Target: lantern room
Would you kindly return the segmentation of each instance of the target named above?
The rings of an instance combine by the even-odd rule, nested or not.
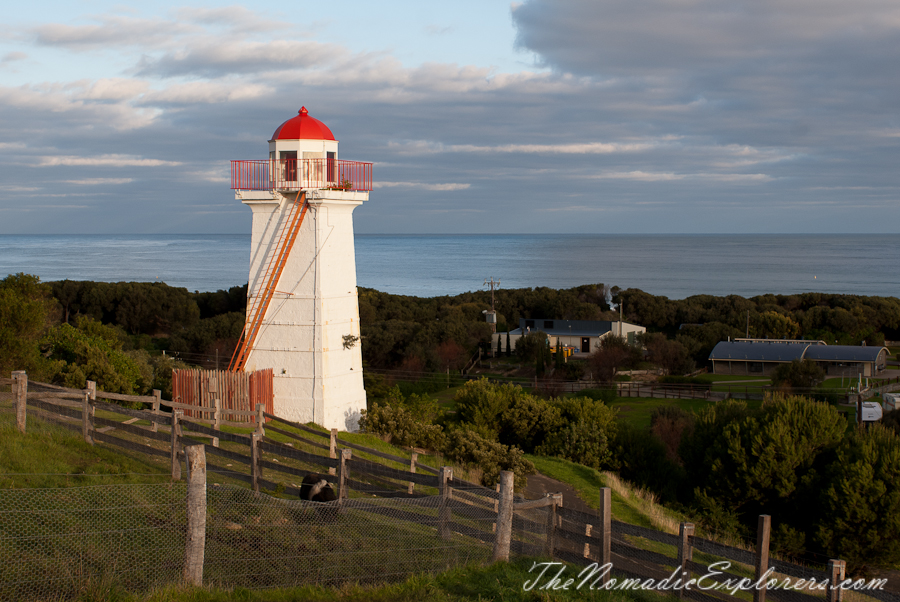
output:
[[[306,108],[302,107],[296,116],[286,121],[276,129],[269,143],[269,157],[271,161],[276,161],[287,166],[296,165],[299,158],[303,162],[324,160],[326,167],[330,164],[333,171],[334,162],[338,159],[338,144],[329,128],[322,122],[309,116]],[[326,179],[332,182],[334,178],[328,178],[326,173]]]
[[[310,116],[306,108],[302,107],[296,116],[282,123],[275,131],[269,141],[269,160],[232,161],[232,190],[262,190],[295,191],[307,189],[324,189],[354,191],[372,191],[371,170],[373,164],[351,161],[343,161],[338,158],[338,142],[329,128],[322,122]]]

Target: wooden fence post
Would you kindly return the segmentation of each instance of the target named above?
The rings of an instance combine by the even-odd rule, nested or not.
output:
[[[556,546],[557,514],[556,510],[558,505],[562,506],[562,494],[557,493],[553,494],[549,493],[544,495],[547,498],[552,498],[553,503],[547,506],[547,536],[545,546],[545,555],[553,559]]]
[[[450,537],[449,523],[451,516],[451,509],[449,503],[451,499],[452,491],[452,468],[444,466],[440,468],[439,479],[439,491],[441,499],[440,503],[438,521],[438,532],[440,536],[445,539]]]
[[[337,459],[337,429],[331,429],[330,435],[329,452],[329,457],[332,459]],[[331,467],[327,470],[329,475],[335,475],[336,471],[335,467]]]
[[[598,554],[598,563],[601,567],[611,563],[611,489],[607,487],[600,488],[599,509],[599,517],[600,519],[599,534],[601,542]],[[609,580],[609,570],[601,579],[601,585],[605,585]]]
[[[206,528],[206,497],[207,481],[205,448],[203,444],[195,444],[184,447],[187,473],[187,520],[186,551],[184,571],[184,580],[189,584],[198,587],[202,586],[205,550]]]
[[[680,570],[681,585],[678,589],[677,595],[679,599],[683,599],[687,591],[684,584],[688,581],[689,573],[689,562],[692,561],[692,548],[690,542],[690,538],[694,532],[694,525],[691,523],[681,523],[679,531],[680,539],[680,544],[678,552],[678,563]]]
[[[768,515],[760,515],[758,521],[757,544],[756,557],[757,555],[755,580],[759,581],[768,569],[769,546],[771,523],[771,517]],[[753,596],[754,602],[764,602],[766,597],[766,589],[764,585],[762,587],[754,588],[754,592]]]
[[[180,450],[180,445],[178,440],[181,433],[181,427],[179,423],[183,414],[183,410],[173,410],[172,415],[171,438],[171,466],[172,480],[177,481],[181,479],[181,464],[178,458],[178,454]]]
[[[213,419],[213,423],[214,429],[219,430],[221,429],[222,415],[221,401],[220,396],[216,395],[213,400],[214,406]],[[215,436],[212,440],[213,447],[219,447],[219,438]]]
[[[10,374],[14,382],[14,390],[16,413],[16,419],[17,429],[22,433],[26,433],[26,420],[27,390],[27,375],[26,371],[14,371]]]
[[[584,544],[583,557],[586,559],[591,559],[590,544],[586,543]],[[590,524],[585,524],[585,536],[590,538],[593,526]]]
[[[161,412],[161,390],[155,388],[152,392],[154,399],[152,403],[152,413],[155,415],[159,415]],[[151,432],[158,432],[158,425],[155,421],[151,423]]]
[[[495,525],[495,539],[492,558],[493,562],[509,560],[512,530],[514,495],[514,473],[510,471],[502,471],[500,477],[500,493],[497,519]]]
[[[265,429],[264,404],[260,403],[256,403],[256,432],[262,437],[265,433]]]
[[[91,445],[94,444],[91,432],[92,433],[94,429],[94,408],[91,402],[90,391],[86,388],[83,393],[82,408],[82,434],[85,442]]]
[[[339,501],[348,498],[348,485],[347,481],[349,474],[349,466],[348,464],[352,458],[352,449],[340,449],[340,462],[338,480],[338,497]]]
[[[259,481],[262,475],[262,468],[260,464],[260,457],[259,442],[262,436],[258,431],[251,434],[251,466],[252,488],[255,493],[259,493]]]
[[[842,602],[843,596],[843,590],[839,586],[843,581],[845,577],[845,570],[846,566],[843,560],[830,559],[828,563],[829,585],[826,596],[827,602]]]
[[[410,462],[410,473],[415,475],[418,453],[416,452],[412,452]],[[408,494],[412,495],[414,492],[414,482],[410,481],[408,485]]]

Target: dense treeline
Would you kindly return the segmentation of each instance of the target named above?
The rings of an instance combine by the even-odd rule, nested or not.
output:
[[[665,334],[683,344],[697,361],[705,362],[709,353],[716,343],[729,337],[743,337],[747,335],[756,338],[795,338],[820,339],[829,344],[860,345],[883,345],[885,340],[897,340],[900,336],[900,298],[814,293],[790,295],[762,295],[747,299],[733,295],[722,297],[700,295],[677,300],[651,295],[637,289],[614,290],[614,300],[622,303],[626,320]]]
[[[62,322],[72,324],[80,316],[87,316],[103,324],[121,328],[130,336],[123,344],[153,352],[165,351],[179,353],[192,360],[217,354],[226,361],[230,356],[243,328],[246,304],[247,285],[214,292],[192,293],[183,288],[170,287],[164,283],[119,282],[114,283],[66,280],[48,283],[52,295],[59,303]]]
[[[563,290],[545,288],[501,289],[494,292],[499,331],[516,328],[521,318],[616,320],[620,303],[626,320],[644,326],[661,336],[648,338],[644,348],[670,373],[684,372],[692,360],[697,367],[705,365],[710,351],[719,341],[748,334],[754,337],[803,337],[847,344],[882,344],[885,339],[900,339],[900,299],[812,293],[793,295],[765,295],[747,299],[737,296],[718,297],[699,295],[676,301],[634,289],[621,290],[596,283]],[[5,313],[4,319],[41,330],[56,322],[77,326],[80,317],[88,317],[104,325],[121,329],[127,336],[120,337],[124,350],[142,349],[151,354],[166,350],[194,363],[209,366],[226,364],[241,333],[245,314],[247,285],[202,294],[160,283],[65,281],[42,284],[35,278],[17,274],[18,286],[31,301]],[[491,292],[481,291],[431,298],[401,296],[360,288],[359,301],[363,359],[370,368],[433,372],[461,369],[481,345],[487,351],[490,334],[483,312],[491,306]],[[621,360],[607,357],[593,369],[602,373]],[[5,357],[24,353],[12,349],[16,344],[6,342]],[[32,316],[39,306],[42,317]]]
[[[562,290],[544,288],[502,289],[493,293],[498,314],[498,332],[517,328],[520,318],[545,318],[579,320],[616,320],[620,314],[609,306],[621,304],[625,320],[645,327],[681,344],[697,365],[704,365],[714,345],[730,337],[822,339],[828,343],[880,345],[886,340],[900,339],[900,298],[814,293],[791,295],[764,295],[748,298],[732,295],[724,297],[701,295],[675,300],[634,289],[621,290],[597,284]],[[416,366],[430,371],[447,367],[447,353],[437,354],[438,345],[454,345],[460,355],[470,354],[488,339],[482,311],[491,307],[490,291],[476,291],[449,297],[421,298],[392,295],[368,289],[360,289],[360,317],[364,337],[363,358],[373,367]]]

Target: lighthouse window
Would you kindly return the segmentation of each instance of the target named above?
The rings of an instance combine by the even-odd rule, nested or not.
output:
[[[327,180],[329,183],[333,183],[337,181],[335,171],[335,166],[336,152],[327,152]]]
[[[280,155],[282,166],[283,179],[290,181],[297,181],[297,151],[281,151]]]

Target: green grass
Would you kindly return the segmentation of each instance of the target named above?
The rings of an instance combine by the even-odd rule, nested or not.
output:
[[[115,449],[101,445],[92,446],[84,441],[78,432],[29,416],[27,422],[27,434],[19,433],[14,424],[6,420],[0,422],[0,488],[54,488],[74,486],[158,482],[163,478],[170,476],[168,464],[164,466],[121,453]]]
[[[572,586],[567,590],[539,590],[547,581],[546,577],[529,592],[524,589],[525,584],[535,579],[540,569],[533,559],[515,559],[510,562],[500,562],[488,566],[470,565],[449,570],[436,575],[417,575],[395,584],[376,586],[363,586],[352,584],[336,587],[306,587],[283,589],[253,590],[238,588],[231,590],[177,587],[163,589],[147,595],[132,595],[110,586],[99,585],[87,591],[79,598],[79,602],[353,602],[479,602],[490,600],[501,600],[507,602],[561,602],[573,600],[595,602],[656,602],[674,598],[641,591],[607,592]],[[577,567],[567,567],[565,576],[575,578],[581,569]]]
[[[651,415],[656,408],[662,406],[676,406],[688,411],[696,412],[714,403],[713,401],[697,399],[670,399],[652,398],[633,397],[629,398],[618,398],[609,406],[618,410],[618,422],[627,423],[642,429],[649,429]]]
[[[700,381],[708,383],[735,381],[759,381],[767,384],[771,382],[771,379],[767,377],[752,376],[734,375],[702,374],[695,377]]]
[[[599,509],[600,487],[612,487],[611,501],[613,518],[622,522],[649,528],[659,528],[650,517],[646,501],[637,492],[627,491],[625,495],[619,492],[621,482],[611,483],[606,475],[597,470],[582,465],[558,458],[525,454],[525,457],[535,465],[537,472],[546,476],[566,483],[572,486],[580,499],[593,509]],[[673,519],[682,519],[671,512]]]

